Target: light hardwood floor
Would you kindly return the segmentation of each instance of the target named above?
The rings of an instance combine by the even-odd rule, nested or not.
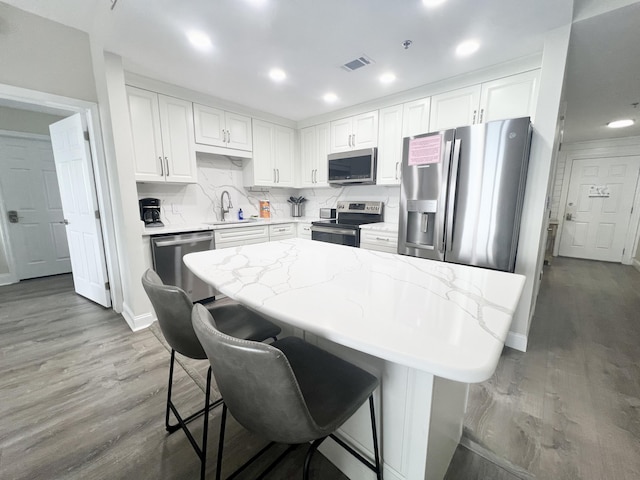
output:
[[[457,450],[446,480],[583,479],[639,479],[640,471],[640,273],[626,266],[557,258],[545,274],[526,355],[506,348],[493,379],[472,387],[463,443]],[[0,479],[198,479],[198,460],[180,431],[168,437],[163,426],[168,353],[149,330],[132,334],[121,317],[74,295],[70,275],[28,281],[0,289]],[[225,472],[230,472],[264,443],[231,421],[225,456]],[[186,410],[199,407],[203,399],[201,391],[179,367],[176,372],[176,399]],[[301,449],[268,478],[299,478],[305,450]],[[323,456],[317,455],[313,461],[315,479],[345,479]],[[219,413],[215,410],[210,422],[209,479],[214,477]],[[241,478],[254,479],[260,464]],[[194,427],[198,438],[202,429]]]

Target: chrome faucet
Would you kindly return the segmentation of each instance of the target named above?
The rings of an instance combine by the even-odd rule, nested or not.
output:
[[[221,221],[225,221],[225,213],[228,213],[233,206],[231,201],[229,192],[225,190],[225,191],[222,192],[221,199]],[[228,200],[228,204],[226,209],[225,210],[224,201],[225,193],[226,195]]]

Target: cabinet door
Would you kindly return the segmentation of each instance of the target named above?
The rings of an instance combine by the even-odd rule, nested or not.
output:
[[[430,131],[439,131],[478,123],[479,113],[478,111],[481,86],[479,85],[456,90],[431,97],[431,110],[429,126]]]
[[[133,139],[133,144],[135,168],[135,181],[156,182],[164,182],[164,162],[162,152],[162,142],[159,111],[158,106],[158,94],[133,87],[126,87],[128,101],[130,126]]]
[[[379,115],[379,133],[378,146],[377,169],[377,178],[376,183],[382,185],[396,185],[400,183],[400,167],[402,159],[402,149],[403,143],[402,139],[403,105],[398,105],[380,110]]]
[[[253,125],[253,158],[247,164],[246,168],[252,168],[253,181],[252,184],[262,186],[271,186],[276,184],[276,177],[274,153],[274,125],[264,121],[254,120]]]
[[[195,143],[222,147],[226,146],[224,133],[225,125],[225,111],[197,104],[193,104],[194,114],[195,138]]]
[[[539,70],[533,71],[511,76],[482,84],[480,107],[480,122],[522,117],[529,116],[533,119],[535,112],[539,74]]]
[[[329,123],[326,123],[316,126],[317,160],[314,178],[316,188],[321,186],[328,187],[328,156],[330,148],[330,127]]]
[[[403,115],[402,138],[406,137],[413,136],[429,132],[431,98],[424,98],[413,102],[405,103],[403,107]]]
[[[348,151],[352,149],[352,124],[351,117],[339,120],[333,121],[330,123],[331,133],[331,153],[335,153]]]
[[[226,112],[227,146],[230,148],[247,151],[252,151],[252,137],[251,118],[234,113]]]
[[[377,146],[378,142],[378,112],[374,111],[353,117],[352,122],[352,129],[353,137],[352,144],[354,149],[372,148]]]
[[[167,182],[178,183],[197,183],[196,159],[193,147],[194,132],[192,103],[187,101],[162,95],[158,95],[160,122],[162,130],[162,141],[165,164],[165,176]]]
[[[300,171],[300,187],[313,187],[315,184],[315,174],[318,152],[318,148],[316,140],[316,127],[314,126],[302,129],[300,133],[301,154]]]
[[[276,171],[276,186],[285,187],[295,187],[294,163],[295,133],[293,129],[278,125],[274,125],[274,159]]]

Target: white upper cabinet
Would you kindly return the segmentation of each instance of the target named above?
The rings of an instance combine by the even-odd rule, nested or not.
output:
[[[329,152],[330,140],[330,127],[329,123],[328,123],[305,128],[300,131],[301,157],[299,186],[303,188],[324,187],[328,186],[327,178],[328,174],[327,157]]]
[[[194,103],[195,142],[199,144],[246,151],[252,151],[252,129],[251,118],[249,117]]]
[[[399,105],[379,110],[379,131],[377,161],[377,174],[376,183],[380,185],[396,185],[400,183],[400,169],[402,158],[402,144],[403,140],[402,131],[403,105]]]
[[[379,125],[377,171],[377,178],[376,183],[382,185],[400,185],[403,148],[403,138],[429,132],[430,98],[425,98],[400,105],[386,108],[379,111]]]
[[[469,87],[433,96],[431,109],[430,126],[430,131],[436,131],[495,120],[528,116],[534,117],[538,88],[539,70],[534,70]]]
[[[331,132],[331,146],[330,153],[335,153],[367,148],[372,148],[377,146],[378,129],[378,111],[374,111],[330,122]]]
[[[489,121],[530,116],[533,123],[539,84],[539,70],[535,70],[503,78],[482,84],[482,89],[480,103],[480,121],[485,122]]]
[[[196,159],[193,144],[194,133],[192,103],[186,101],[133,87],[127,86],[127,95],[129,107],[130,123],[133,141],[136,182],[197,183]]]
[[[481,89],[480,85],[472,86],[433,96],[431,100],[430,127],[430,131],[439,131],[477,123],[479,104]]]
[[[243,173],[245,186],[265,186],[294,187],[295,182],[294,173],[294,160],[295,134],[294,129],[258,120],[253,120],[253,157],[243,162]]]

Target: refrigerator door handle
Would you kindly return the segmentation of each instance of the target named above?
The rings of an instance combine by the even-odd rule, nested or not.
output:
[[[444,228],[440,234],[440,238],[437,245],[439,252],[444,253],[446,245],[446,234]],[[451,153],[453,140],[450,140],[445,142],[445,150],[444,159],[451,159]],[[446,189],[443,190],[440,196],[440,205],[446,205]],[[446,219],[446,211],[445,213],[445,221]]]
[[[457,182],[460,154],[460,147],[461,139],[455,139],[454,144],[454,148],[451,169],[451,179],[449,184],[449,188],[447,204],[446,227],[446,236],[445,240],[446,250],[452,250],[453,242],[453,220],[455,212],[455,200],[457,188]]]

